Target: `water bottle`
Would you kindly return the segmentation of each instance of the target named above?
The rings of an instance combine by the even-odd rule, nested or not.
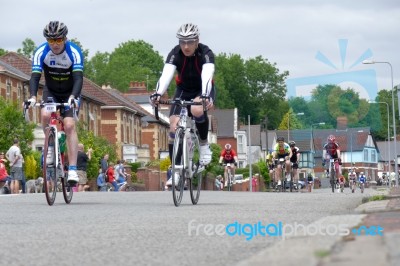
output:
[[[66,136],[64,131],[59,131],[58,133],[59,145],[61,154],[62,153],[64,153],[66,148]]]

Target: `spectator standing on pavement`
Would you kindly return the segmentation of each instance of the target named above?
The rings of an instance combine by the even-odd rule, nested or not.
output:
[[[77,173],[79,178],[78,185],[78,192],[86,191],[84,190],[90,187],[87,184],[88,181],[87,176],[87,165],[89,161],[91,158],[92,149],[90,147],[86,153],[84,151],[84,145],[81,143],[78,144],[77,165]]]
[[[102,170],[102,173],[105,174],[107,169],[108,169],[109,165],[108,161],[109,157],[109,154],[105,154],[101,160],[100,161],[100,166]]]
[[[14,139],[14,144],[9,149],[6,154],[6,157],[10,163],[11,184],[10,188],[11,190],[11,194],[19,194],[19,189],[20,181],[22,181],[22,158],[23,160],[19,146],[19,141],[18,139]]]

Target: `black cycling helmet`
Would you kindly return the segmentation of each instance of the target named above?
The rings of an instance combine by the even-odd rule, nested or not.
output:
[[[64,23],[57,21],[50,21],[49,24],[46,25],[43,31],[43,34],[46,39],[50,39],[65,38],[68,33],[68,29],[66,25]]]
[[[277,139],[278,143],[280,141],[284,141],[284,137],[278,137]]]
[[[296,145],[295,141],[292,141],[288,144],[291,146],[295,146]]]

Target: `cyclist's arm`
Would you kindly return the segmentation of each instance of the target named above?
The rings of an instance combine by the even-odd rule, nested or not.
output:
[[[157,81],[156,92],[158,94],[163,95],[167,89],[174,75],[176,68],[176,66],[172,64],[166,63],[164,66],[162,74],[158,82]]]
[[[72,75],[73,85],[71,96],[72,95],[76,98],[78,98],[81,94],[82,87],[83,83],[83,72],[81,71],[75,71],[71,73],[73,74]]]
[[[203,66],[201,74],[202,84],[202,95],[209,95],[212,87],[212,80],[214,73],[215,69],[215,65],[212,63],[207,63],[203,65]]]
[[[36,97],[37,95],[38,90],[39,86],[39,82],[41,77],[41,73],[36,72],[32,72],[31,78],[29,82],[30,90],[30,94],[31,98],[32,96]]]
[[[289,155],[289,160],[293,155],[292,151],[290,148],[288,152],[289,153],[288,157]]]

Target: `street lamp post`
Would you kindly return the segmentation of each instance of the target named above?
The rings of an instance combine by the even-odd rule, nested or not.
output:
[[[315,164],[314,161],[315,145],[313,131],[313,126],[324,125],[325,125],[325,122],[321,122],[317,123],[311,124],[311,133],[312,145],[311,149],[312,155],[312,165],[314,168]]]
[[[289,132],[290,130],[290,117],[291,115],[295,115],[299,116],[304,115],[304,112],[296,113],[290,113],[289,111],[288,116],[288,137],[287,142],[289,142],[290,136]]]
[[[386,146],[387,144],[388,157],[387,157],[389,161],[388,168],[389,175],[391,172],[390,167],[391,169],[391,162],[390,164],[391,159],[390,147],[390,128],[389,123],[390,125],[389,116],[389,104],[386,102],[381,102],[369,101],[369,103],[386,104],[387,110],[387,135],[388,133],[387,139]]]
[[[393,126],[394,140],[395,160],[395,164],[394,162],[395,168],[395,183],[397,188],[398,186],[398,168],[397,149],[397,138],[396,131],[395,112],[395,105],[394,96],[393,77],[393,70],[392,66],[390,62],[382,61],[375,61],[369,60],[365,60],[364,59],[363,64],[387,64],[390,66],[391,72],[391,84],[392,98]]]

